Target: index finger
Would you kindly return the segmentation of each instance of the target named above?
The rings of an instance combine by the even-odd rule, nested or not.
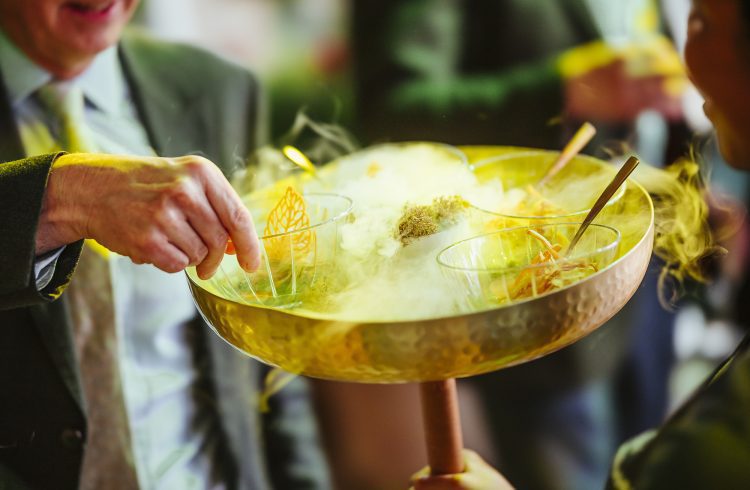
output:
[[[239,264],[245,270],[249,272],[254,270],[260,265],[260,253],[259,242],[251,215],[227,180],[216,167],[216,172],[209,172],[208,178],[205,187],[206,194],[210,203],[233,242]]]

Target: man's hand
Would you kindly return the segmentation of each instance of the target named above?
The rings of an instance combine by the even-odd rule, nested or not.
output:
[[[246,271],[254,270],[259,264],[259,246],[251,216],[219,169],[207,159],[196,156],[173,158],[140,157],[88,154],[67,154],[58,158],[53,165],[48,182],[36,242],[36,254],[85,238],[91,238],[112,251],[131,258],[135,263],[149,263],[167,272],[176,272],[194,264],[201,279],[213,275],[224,255],[228,239],[232,240],[240,264]]]
[[[481,457],[471,450],[463,450],[465,466],[464,472],[453,475],[431,476],[429,467],[422,469],[412,477],[412,486],[410,490],[513,490],[513,486],[499,473],[485,462]]]

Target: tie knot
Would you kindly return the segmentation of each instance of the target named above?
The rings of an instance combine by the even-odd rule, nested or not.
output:
[[[48,83],[39,89],[37,93],[40,101],[47,110],[62,120],[70,120],[77,121],[83,118],[84,108],[84,97],[81,88],[75,83],[68,81],[58,81]]]
[[[37,91],[37,96],[44,109],[58,122],[57,139],[60,148],[72,152],[93,152],[97,150],[86,124],[84,94],[77,84],[66,81],[50,82]]]

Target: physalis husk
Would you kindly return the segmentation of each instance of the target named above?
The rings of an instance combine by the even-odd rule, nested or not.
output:
[[[303,229],[310,226],[310,220],[303,197],[290,186],[286,190],[284,195],[269,214],[264,231],[264,236],[284,234],[291,231]],[[289,234],[266,239],[264,244],[267,256],[271,262],[278,262],[284,260],[299,259],[307,255],[313,250],[315,243],[315,234],[311,229],[302,232]]]

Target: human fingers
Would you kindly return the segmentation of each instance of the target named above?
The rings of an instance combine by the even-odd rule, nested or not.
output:
[[[474,451],[466,449],[462,452],[465,464],[465,469],[463,473],[456,475],[456,481],[459,485],[458,488],[469,490],[470,489],[482,490],[486,489],[501,490],[512,490],[513,486],[494,468],[490,465]]]
[[[215,166],[213,171],[207,173],[205,190],[210,204],[229,235],[235,248],[239,264],[247,271],[255,270],[260,262],[259,244],[254,225],[250,213],[232,187]]]
[[[178,204],[163,205],[159,210],[157,210],[154,216],[158,225],[170,243],[174,245],[188,257],[189,265],[196,265],[202,263],[206,257],[209,251],[205,241],[188,221],[185,212],[188,210],[180,208]]]
[[[473,469],[478,466],[483,466],[488,464],[484,460],[479,454],[474,451],[470,449],[463,449],[462,452],[463,459],[467,469]]]
[[[191,228],[198,235],[201,242],[205,247],[206,253],[196,264],[196,271],[201,279],[209,279],[218,268],[224,256],[229,238],[229,234],[205,196],[201,194],[183,204],[182,210],[185,214]]]
[[[412,477],[413,490],[513,490],[512,485],[498,472],[473,451],[464,449],[462,453],[465,466],[464,472],[449,475],[431,476],[428,468],[423,469]]]
[[[177,178],[170,176],[168,185],[152,186],[157,197],[145,199],[147,203],[142,210],[149,221],[165,234],[169,241],[182,251],[188,257],[189,265],[196,265],[199,277],[206,279],[213,275],[223,257],[228,234],[208,202],[200,176],[187,178],[179,173]]]
[[[206,278],[214,273],[227,249],[227,244],[230,238],[232,245],[236,250],[238,261],[245,270],[254,270],[259,263],[259,245],[250,213],[216,166],[207,159],[196,156],[184,156],[171,160],[185,170],[191,183],[199,184],[201,199],[188,199],[182,205],[191,223],[197,230],[209,249],[205,264],[200,264],[197,270],[201,277]]]
[[[125,251],[124,255],[128,255],[135,264],[151,264],[163,271],[169,273],[175,273],[184,270],[189,264],[189,257],[184,253],[175,245],[169,242],[168,238],[164,235],[160,233],[153,233],[144,239],[138,248],[132,251]]]
[[[209,253],[209,248],[206,246],[205,241],[194,228],[185,218],[181,218],[174,221],[165,231],[169,241],[184,253],[188,258],[190,266],[199,266],[204,263]]]
[[[418,479],[413,482],[413,490],[474,490],[473,487],[463,487],[457,478],[457,475],[441,475],[439,476],[429,476]]]
[[[410,480],[412,484],[416,481],[421,478],[425,478],[430,476],[430,471],[431,471],[429,466],[425,466],[411,476]]]

